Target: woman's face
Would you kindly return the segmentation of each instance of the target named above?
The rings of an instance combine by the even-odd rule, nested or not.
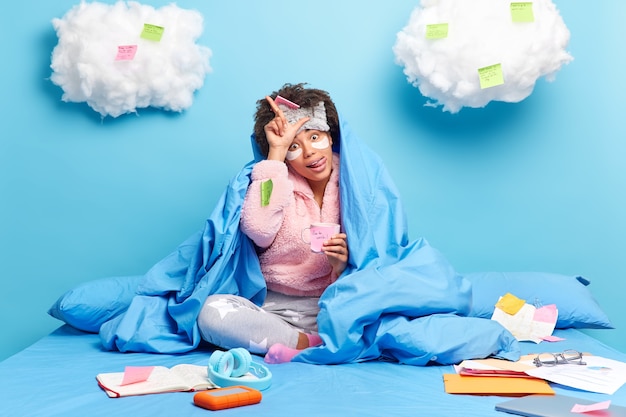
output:
[[[286,157],[286,161],[294,170],[305,178],[310,182],[324,182],[329,180],[332,170],[332,160],[333,156],[332,147],[332,138],[329,132],[324,132],[316,130],[304,130],[295,136],[294,140],[290,146]]]

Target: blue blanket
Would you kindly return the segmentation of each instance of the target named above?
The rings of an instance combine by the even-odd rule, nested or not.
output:
[[[347,234],[350,253],[349,264],[339,280],[327,289],[320,300],[319,329],[324,342],[322,346],[305,350],[295,359],[311,363],[341,363],[386,358],[416,365],[431,363],[449,364],[465,359],[494,356],[515,360],[519,357],[519,348],[513,336],[495,321],[465,317],[471,306],[471,286],[442,256],[423,239],[409,241],[405,213],[395,186],[379,157],[360,141],[342,120],[338,151],[340,155],[340,178],[342,227]],[[253,139],[254,159],[231,181],[203,229],[182,243],[174,252],[151,268],[146,275],[127,311],[103,324],[100,330],[101,341],[106,349],[124,351],[174,353],[189,351],[198,346],[200,339],[196,318],[205,298],[211,293],[227,293],[241,295],[261,305],[267,292],[253,243],[239,230],[240,209],[249,183],[252,166],[261,158]]]

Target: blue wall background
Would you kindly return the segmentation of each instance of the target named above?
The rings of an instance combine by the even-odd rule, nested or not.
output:
[[[151,109],[113,119],[101,117],[84,104],[62,103],[61,90],[50,82],[50,54],[58,41],[50,20],[64,15],[78,0],[27,0],[6,4],[0,26],[3,54],[0,106],[0,261],[4,297],[0,307],[0,360],[20,350],[62,324],[45,313],[58,296],[79,283],[103,277],[141,274],[203,225],[229,178],[250,158],[249,139],[256,100],[287,82],[306,82],[330,92],[351,127],[386,161],[403,197],[409,216],[411,237],[424,236],[462,272],[493,271],[540,271],[583,275],[592,281],[591,290],[618,329],[589,332],[608,344],[626,352],[626,318],[622,311],[626,273],[623,238],[626,234],[626,130],[623,113],[625,51],[621,42],[626,36],[622,19],[626,14],[626,3],[620,0],[584,3],[561,0],[555,2],[572,34],[569,50],[575,59],[558,73],[555,83],[540,81],[532,95],[519,104],[493,103],[482,109],[464,109],[455,116],[423,105],[427,100],[407,82],[390,49],[419,1],[374,2],[322,0],[308,3],[274,0],[260,2],[180,0],[179,7],[198,9],[205,17],[205,30],[200,42],[213,50],[212,69],[191,108],[180,115]],[[157,7],[169,2],[152,0],[144,2]]]

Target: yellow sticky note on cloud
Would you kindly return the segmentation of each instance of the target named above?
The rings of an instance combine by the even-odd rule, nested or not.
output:
[[[530,22],[534,22],[533,6],[533,2],[511,2],[510,5],[511,17],[513,22],[524,23]]]
[[[448,23],[440,23],[438,24],[430,24],[426,26],[426,39],[442,39],[448,37]]]
[[[478,69],[479,80],[481,89],[489,88],[504,84],[504,80],[501,63],[488,66]]]
[[[146,23],[143,28],[142,32],[140,36],[145,39],[158,42],[160,41],[163,35],[164,31],[163,27]]]
[[[495,306],[504,312],[510,315],[516,314],[525,304],[525,300],[519,298],[509,293],[507,293],[499,299]]]

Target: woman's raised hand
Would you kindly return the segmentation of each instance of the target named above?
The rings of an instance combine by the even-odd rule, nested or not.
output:
[[[294,139],[298,130],[311,118],[307,117],[299,119],[295,124],[290,124],[287,120],[283,112],[270,96],[265,97],[275,115],[275,117],[263,127],[265,132],[269,147],[268,159],[276,159],[284,161],[286,154]]]

